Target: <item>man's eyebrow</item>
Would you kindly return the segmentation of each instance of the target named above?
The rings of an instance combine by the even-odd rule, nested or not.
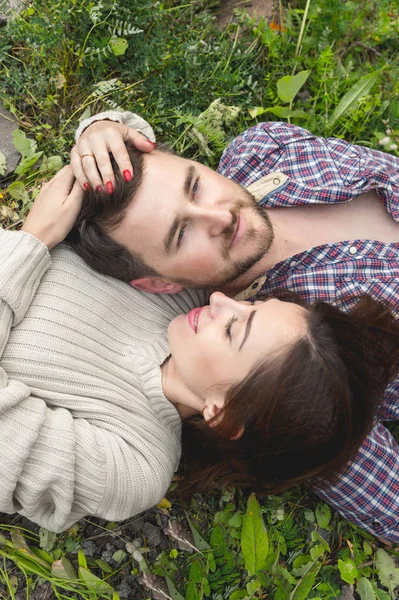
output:
[[[251,330],[251,328],[252,322],[256,312],[256,310],[253,310],[249,316],[248,320],[247,321],[246,327],[243,339],[239,347],[238,351],[240,351],[247,339]]]
[[[192,181],[195,175],[195,167],[192,165],[186,169],[186,176],[184,184],[184,191],[185,195],[188,195],[190,191],[191,187]]]
[[[179,218],[175,217],[170,228],[167,233],[164,240],[164,247],[166,252],[169,253],[171,248],[172,243],[179,225]],[[186,169],[186,174],[183,189],[186,196],[190,193],[192,182],[195,175],[195,167],[192,165]]]

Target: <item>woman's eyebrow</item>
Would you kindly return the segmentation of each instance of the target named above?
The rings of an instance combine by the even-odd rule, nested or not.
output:
[[[253,310],[249,316],[247,322],[243,339],[239,347],[238,351],[240,351],[241,350],[249,335],[251,328],[252,322],[256,312],[256,310]]]

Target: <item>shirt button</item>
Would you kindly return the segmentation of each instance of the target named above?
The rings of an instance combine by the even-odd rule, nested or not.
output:
[[[374,519],[372,523],[373,528],[377,528],[378,527],[381,525],[379,521]]]
[[[352,254],[353,255],[357,253],[357,248],[354,246],[352,246],[352,248],[351,246],[349,250],[350,254]]]
[[[279,185],[280,183],[280,179],[278,178],[274,178],[273,180],[273,184],[275,185]]]
[[[352,153],[351,155],[350,153],[350,158],[356,158],[357,156],[357,154],[356,153]]]
[[[290,262],[290,267],[294,267],[297,263],[297,262],[298,261],[294,260]]]

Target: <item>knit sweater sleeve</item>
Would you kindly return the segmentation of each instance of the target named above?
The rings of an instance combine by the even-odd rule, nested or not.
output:
[[[85,418],[76,418],[73,412],[63,407],[55,406],[50,397],[45,400],[36,396],[30,388],[16,377],[10,378],[5,370],[3,357],[10,335],[18,336],[18,327],[33,300],[43,275],[51,263],[47,248],[30,235],[18,232],[5,232],[0,230],[0,478],[0,512],[12,513],[19,512],[38,524],[56,532],[66,529],[83,516],[90,514],[113,520],[127,518],[157,503],[165,493],[172,477],[174,464],[149,463],[146,457],[135,448],[132,431],[126,426],[126,409],[111,407],[99,399],[93,399],[93,416],[89,409]],[[152,480],[144,495],[140,482],[143,478]]]
[[[75,140],[77,141],[84,131],[93,123],[97,121],[106,120],[117,122],[127,126],[141,133],[151,141],[155,142],[156,140],[154,132],[150,124],[138,115],[129,111],[119,112],[121,111],[104,111],[106,112],[99,113],[89,118],[83,120],[78,127],[75,133]]]

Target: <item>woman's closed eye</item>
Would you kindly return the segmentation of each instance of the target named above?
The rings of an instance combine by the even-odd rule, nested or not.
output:
[[[232,324],[239,319],[238,318],[236,315],[231,315],[233,316],[229,318],[225,326],[225,329],[226,335],[230,341],[232,340],[231,333]]]

